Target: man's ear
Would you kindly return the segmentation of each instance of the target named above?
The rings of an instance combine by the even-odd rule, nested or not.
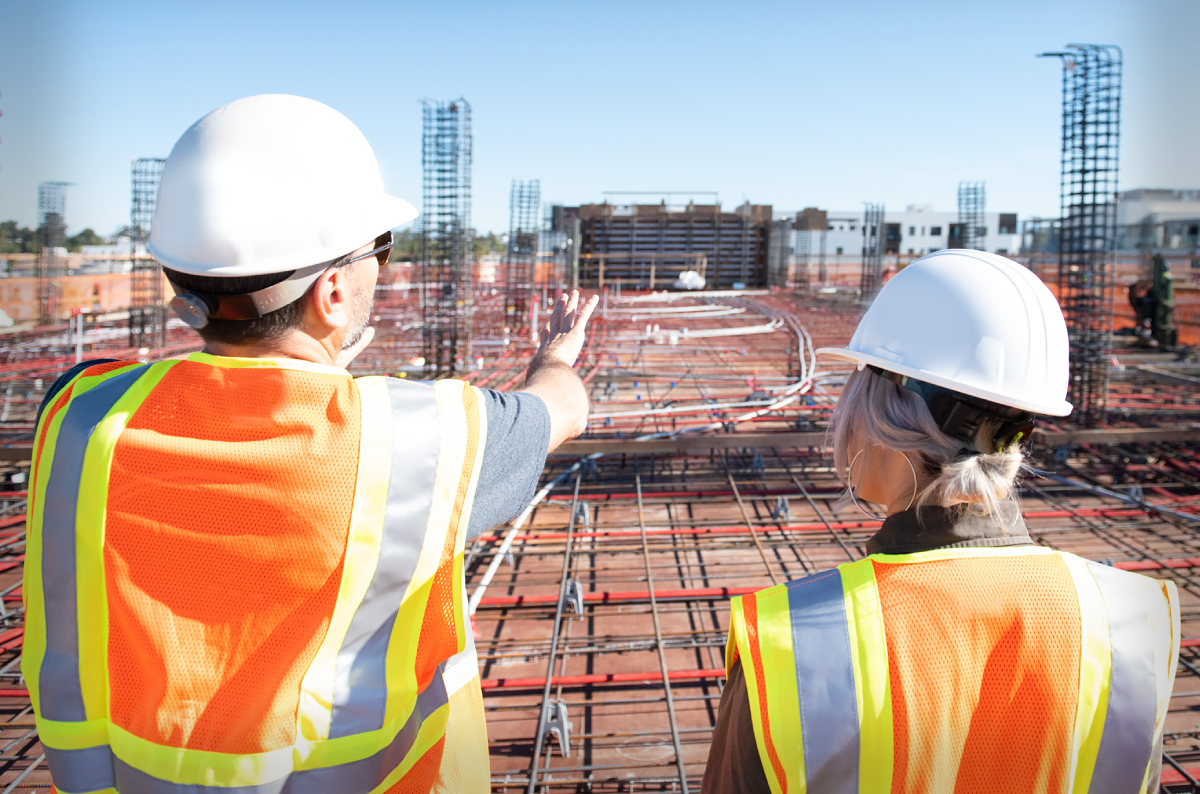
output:
[[[330,268],[317,279],[310,292],[308,307],[316,324],[328,330],[340,329],[348,326],[350,319],[350,306],[351,284],[345,268]]]

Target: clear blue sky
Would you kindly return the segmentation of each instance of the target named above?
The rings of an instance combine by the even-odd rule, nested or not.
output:
[[[1034,55],[1073,42],[1117,43],[1126,57],[1121,187],[1200,187],[1200,60],[1194,56],[1200,0],[1079,0],[995,3],[629,2],[580,3],[441,2],[136,2],[0,0],[0,218],[34,224],[39,180],[71,181],[66,218],[71,233],[89,225],[105,235],[129,220],[129,161],[140,156],[166,156],[178,135],[202,114],[237,97],[266,92],[296,93],[326,102],[356,122],[376,149],[389,191],[420,203],[420,98],[466,97],[474,107],[474,223],[480,230],[506,230],[510,179],[540,178],[545,201],[599,201],[603,190],[716,190],[726,205],[747,199],[789,210],[809,205],[848,210],[870,199],[897,209],[914,202],[952,211],[959,179],[985,179],[990,209],[1052,215],[1058,211],[1060,65]]]

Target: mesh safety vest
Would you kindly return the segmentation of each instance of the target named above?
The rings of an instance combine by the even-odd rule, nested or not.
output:
[[[383,377],[352,379],[342,370],[290,360],[220,358],[197,353],[183,361],[111,363],[87,368],[46,408],[37,428],[24,581],[26,635],[23,665],[53,781],[66,794],[114,790],[126,794],[366,794],[385,791],[428,792],[439,775],[466,790],[464,757],[487,785],[487,748],[474,647],[465,613],[462,551],[486,435],[486,412],[476,390],[460,381],[421,384]],[[454,738],[455,722],[473,739]]]
[[[1044,547],[945,549],[906,555],[874,555],[829,571],[733,600],[726,668],[741,659],[759,754],[773,794],[886,794],[890,792],[1082,792],[1132,794],[1144,788],[1154,748],[1165,719],[1179,646],[1179,609],[1175,584],[1114,569]]]

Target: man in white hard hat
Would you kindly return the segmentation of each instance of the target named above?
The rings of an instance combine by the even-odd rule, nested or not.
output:
[[[1179,648],[1179,606],[1175,584],[1119,570],[1033,544],[1016,501],[1014,483],[1035,415],[1068,415],[1068,338],[1062,312],[1047,287],[1025,267],[984,251],[946,250],[921,258],[890,279],[862,319],[848,347],[817,352],[855,365],[834,412],[834,463],[846,479],[848,501],[886,507],[879,531],[866,543],[867,558],[733,600],[726,657],[727,674],[703,785],[704,794],[761,794],[849,792],[1124,792],[1157,792],[1162,735]]]
[[[57,383],[39,415],[25,568],[26,642],[22,665],[57,790],[220,794],[490,791],[486,730],[462,571],[464,543],[520,512],[532,497],[547,451],[583,430],[588,409],[587,394],[573,369],[595,301],[563,296],[544,329],[522,393],[502,394],[450,380],[429,384],[382,377],[350,378],[344,367],[370,339],[368,324],[376,278],[391,246],[391,230],[417,215],[411,204],[386,194],[371,147],[350,120],[318,102],[269,94],[235,101],[206,115],[183,134],[164,166],[149,246],[177,293],[171,307],[205,339],[205,351],[180,360],[87,362]]]

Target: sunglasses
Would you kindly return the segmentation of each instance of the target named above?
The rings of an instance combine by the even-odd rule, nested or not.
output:
[[[392,232],[388,231],[375,239],[375,248],[369,252],[353,257],[340,260],[332,265],[332,267],[341,267],[374,256],[376,257],[381,267],[387,264],[394,241]]]

